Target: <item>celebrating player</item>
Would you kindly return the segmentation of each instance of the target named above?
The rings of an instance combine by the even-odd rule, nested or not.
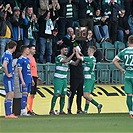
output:
[[[74,65],[77,65],[79,61],[78,59],[76,62],[75,62],[71,60],[75,53],[75,50],[73,50],[73,53],[67,58],[66,56],[68,52],[68,49],[66,45],[62,44],[61,47],[61,54],[57,56],[56,61],[56,68],[54,76],[54,95],[51,102],[51,109],[49,113],[49,114],[53,114],[53,115],[55,114],[54,107],[58,96],[59,97],[60,95],[60,114],[65,114],[65,112],[63,110],[65,102],[65,96],[67,92],[67,78],[68,64],[70,64],[70,63]]]
[[[126,98],[127,105],[129,112],[131,118],[133,118],[133,103],[132,99],[133,95],[133,35],[131,35],[130,37],[129,35],[128,42],[129,47],[127,48],[126,48],[118,53],[113,60],[114,65],[122,72],[123,75],[124,73],[124,90],[127,95],[127,100]],[[125,68],[124,70],[119,64],[119,60],[122,60],[124,62]]]
[[[4,72],[3,80],[4,84],[4,86],[6,94],[6,98],[4,103],[5,107],[5,118],[19,118],[13,114],[12,113],[12,100],[14,96],[14,69],[12,65],[13,57],[12,59],[12,54],[16,49],[17,43],[13,41],[10,41],[8,44],[8,49],[7,51],[3,53],[2,58],[2,65]]]
[[[83,93],[84,91],[83,95],[86,100],[91,102],[91,103],[97,107],[98,111],[99,114],[101,111],[102,105],[98,103],[93,99],[92,98],[90,95],[92,91],[93,92],[94,90],[95,76],[94,72],[96,61],[95,57],[93,56],[96,50],[97,49],[93,46],[90,46],[88,49],[88,56],[80,56],[79,52],[77,49],[76,52],[77,59],[84,61],[85,64],[84,69],[84,79],[85,77],[84,82]]]

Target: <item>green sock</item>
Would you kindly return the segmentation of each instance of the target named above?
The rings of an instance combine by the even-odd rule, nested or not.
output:
[[[89,105],[90,104],[85,104],[85,106],[84,111],[88,111]]]
[[[126,103],[127,103],[128,109],[129,111],[133,111],[132,108],[132,96],[127,96]]]
[[[54,110],[55,105],[57,98],[58,97],[54,95],[51,102],[51,110]]]
[[[60,112],[62,112],[64,107],[65,101],[65,97],[60,97]]]
[[[96,106],[98,106],[99,105],[93,98],[90,102]]]

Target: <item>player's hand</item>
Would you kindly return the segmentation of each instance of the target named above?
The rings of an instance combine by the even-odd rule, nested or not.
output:
[[[36,85],[35,84],[34,80],[32,80],[32,86]]]
[[[25,88],[26,86],[25,82],[22,82],[22,87]]]
[[[125,72],[125,71],[126,70],[122,69],[120,70],[123,75]]]
[[[41,84],[42,82],[41,78],[38,78],[38,84]]]
[[[10,74],[7,74],[8,79],[9,78],[13,77],[12,76],[11,72]]]

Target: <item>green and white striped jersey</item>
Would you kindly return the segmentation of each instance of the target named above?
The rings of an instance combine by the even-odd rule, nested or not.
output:
[[[114,57],[116,58],[123,61],[124,63],[126,72],[125,73],[125,77],[128,78],[128,77],[131,78],[132,77],[133,79],[133,48],[131,47],[127,47],[129,48],[126,48],[118,53],[119,54]]]
[[[61,78],[67,78],[68,64],[70,64],[71,61],[67,63],[63,63],[60,61],[67,59],[67,57],[66,56],[58,55],[56,58],[56,64],[54,77]]]
[[[84,75],[85,79],[88,79],[95,78],[95,73],[94,73],[96,61],[96,58],[93,56],[84,56],[82,60],[82,62],[83,60],[85,64],[84,69]]]

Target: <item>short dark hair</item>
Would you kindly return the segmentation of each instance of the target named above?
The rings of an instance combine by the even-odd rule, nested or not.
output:
[[[128,42],[129,44],[133,44],[133,35],[130,35],[128,38]]]
[[[15,48],[13,47],[18,45],[17,44],[15,41],[12,40],[7,43],[9,49]]]
[[[35,45],[28,45],[28,47],[29,49],[33,47],[37,48],[36,47]]]
[[[92,50],[96,51],[96,47],[94,46],[89,46],[89,48],[94,49]]]
[[[21,53],[23,53],[26,48],[30,48],[26,45],[22,45],[20,48]]]
[[[60,46],[60,50],[64,48],[67,48],[67,45],[63,44]]]

